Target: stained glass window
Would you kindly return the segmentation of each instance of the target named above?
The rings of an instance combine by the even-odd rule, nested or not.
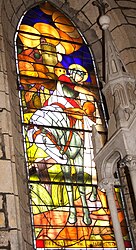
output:
[[[116,248],[116,244],[110,214],[107,203],[105,192],[97,189],[97,176],[95,164],[93,158],[92,131],[92,127],[95,126],[98,132],[105,138],[105,123],[103,107],[93,57],[90,49],[85,40],[79,31],[69,19],[61,12],[46,1],[45,2],[33,8],[25,13],[21,20],[17,30],[16,37],[17,70],[24,143],[26,163],[28,175],[28,184],[31,195],[30,203],[32,216],[32,225],[35,249],[69,249],[73,248],[78,249],[94,248],[107,249]],[[115,195],[118,206],[120,222],[124,224],[124,217],[120,203],[119,193],[117,189]],[[127,243],[127,234],[124,229],[124,239]]]

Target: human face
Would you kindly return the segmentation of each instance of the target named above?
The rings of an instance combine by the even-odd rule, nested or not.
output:
[[[77,73],[75,75],[75,80],[74,78],[75,82],[82,84],[83,84],[83,83],[82,79],[83,81],[83,77]]]
[[[70,72],[72,77],[74,81],[78,83],[83,84],[83,82],[84,72],[77,70],[73,70]]]

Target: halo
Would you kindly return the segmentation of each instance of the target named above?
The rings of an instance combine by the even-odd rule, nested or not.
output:
[[[86,69],[82,66],[78,64],[71,64],[68,69],[69,70],[75,70],[79,71],[84,72],[83,80],[81,81],[86,81],[88,77],[88,73]]]

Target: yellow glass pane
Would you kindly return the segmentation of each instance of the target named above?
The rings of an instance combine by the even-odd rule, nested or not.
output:
[[[76,29],[75,28],[69,19],[64,16],[63,14],[58,11],[57,11],[53,13],[52,18],[56,26],[61,30],[65,32],[72,32]]]
[[[41,35],[46,36],[53,38],[55,38],[59,39],[60,37],[58,31],[52,26],[48,24],[42,23],[36,23],[34,26],[34,27]],[[52,44],[57,45],[59,42],[60,41],[48,38],[45,38],[47,43],[51,43]]]
[[[20,31],[18,35],[22,42],[26,47],[31,47],[29,48],[33,47],[31,48],[38,46],[40,43],[40,33],[35,28],[28,25],[20,25],[19,31],[20,29]],[[23,31],[22,33],[20,32]]]

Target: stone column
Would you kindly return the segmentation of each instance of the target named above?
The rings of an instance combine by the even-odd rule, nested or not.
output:
[[[136,199],[136,158],[135,156],[131,156],[129,155],[123,159],[120,164],[122,165],[126,165],[128,167],[130,175],[133,188],[133,189],[135,196],[135,201]]]
[[[135,200],[136,198],[136,157],[130,157],[128,156],[126,160],[126,165],[127,165],[129,170],[132,183],[133,189],[135,196]]]
[[[111,180],[105,179],[105,181],[104,179],[100,185],[100,187],[105,189],[107,197],[109,207],[111,215],[114,231],[116,241],[117,245],[117,249],[119,250],[123,250],[127,249],[125,247],[123,238],[120,224],[118,216],[117,209],[115,201],[114,192],[114,184],[113,179]]]

